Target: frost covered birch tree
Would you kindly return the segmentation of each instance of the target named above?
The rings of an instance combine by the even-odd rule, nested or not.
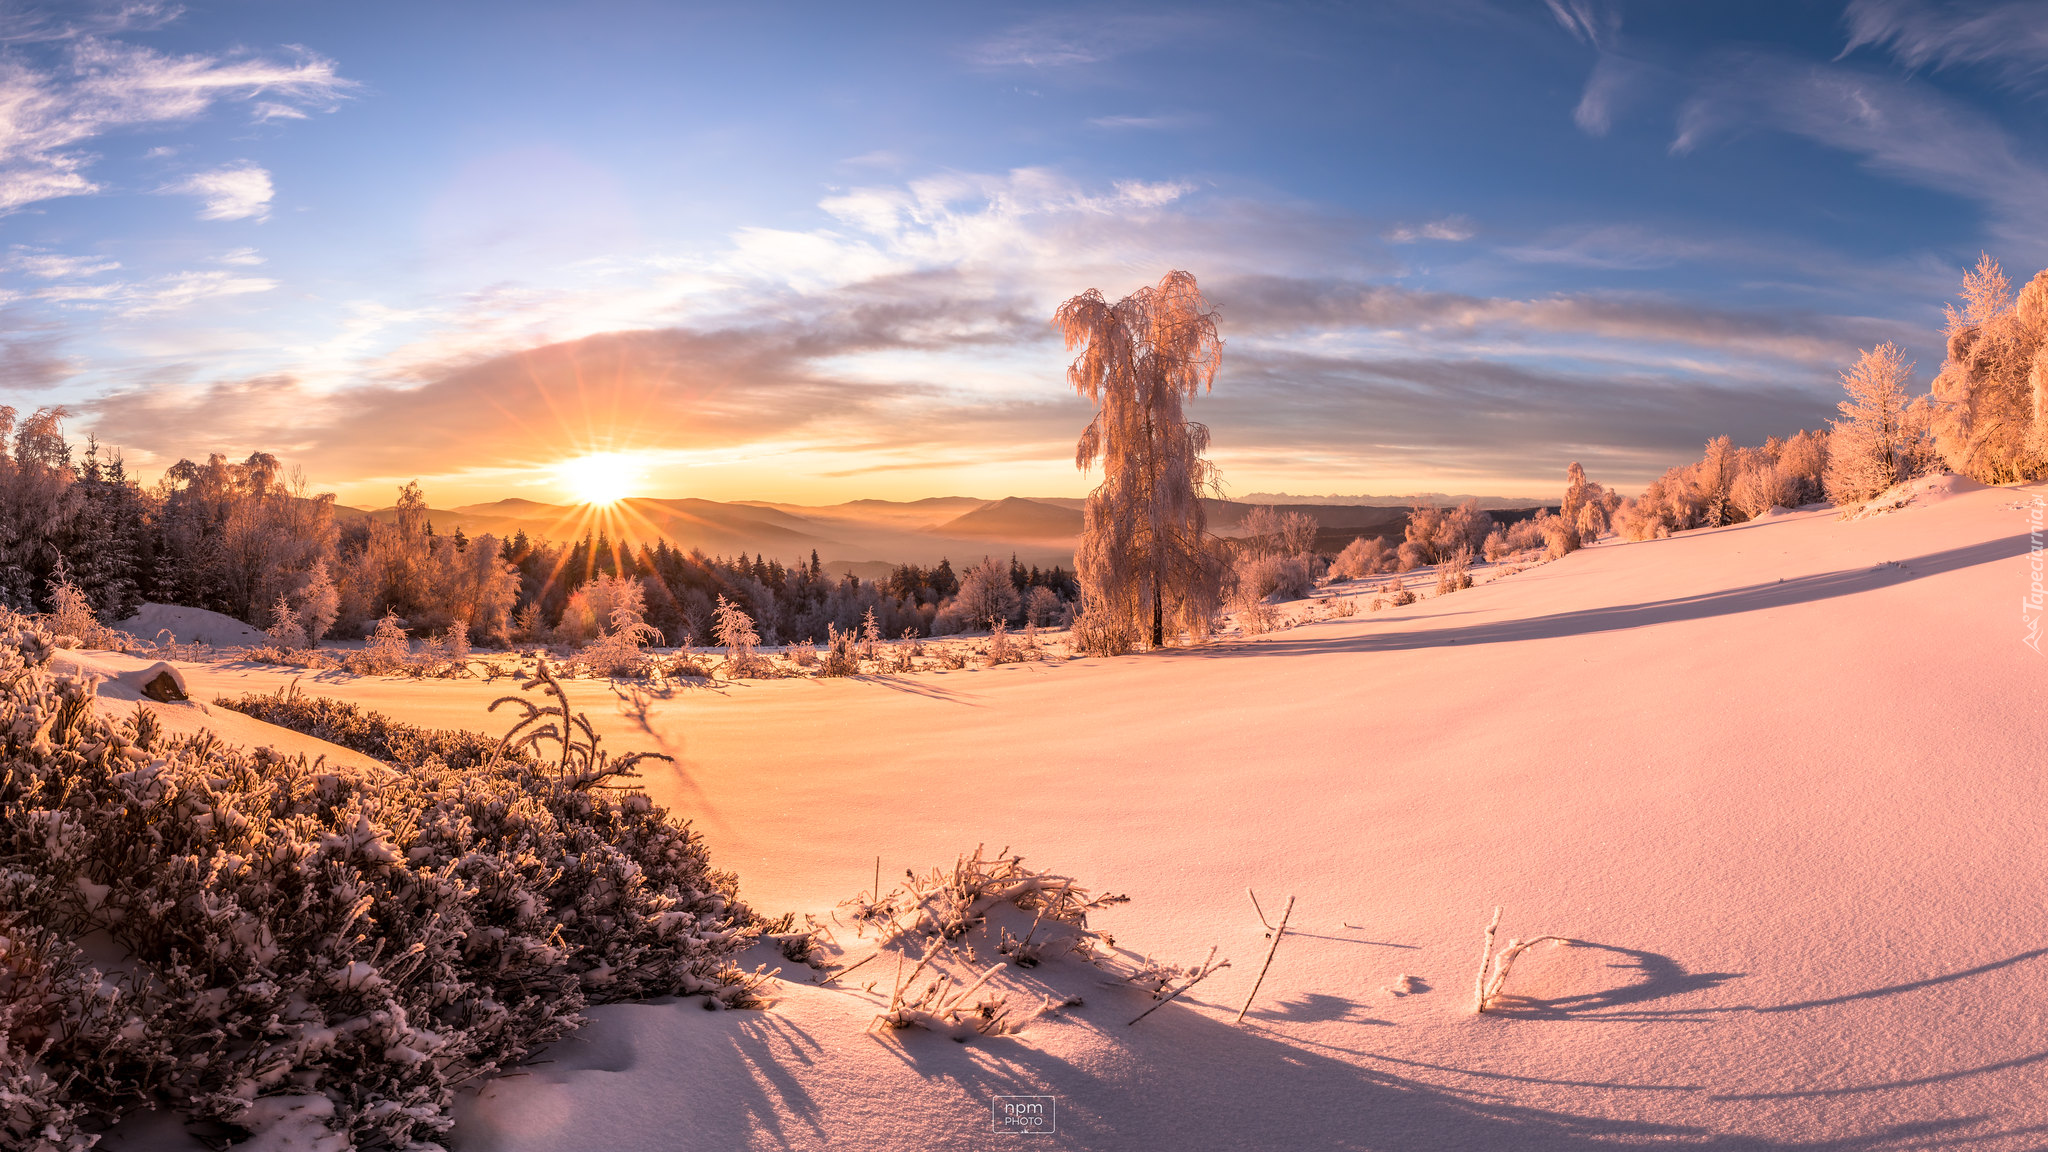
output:
[[[1084,629],[1102,649],[1128,650],[1144,632],[1154,648],[1164,645],[1169,628],[1204,632],[1218,605],[1220,564],[1208,545],[1201,496],[1216,490],[1214,466],[1203,457],[1210,441],[1207,426],[1184,418],[1183,402],[1212,387],[1222,348],[1214,316],[1191,273],[1172,270],[1160,282],[1110,304],[1094,289],[1063,302],[1054,318],[1069,350],[1080,349],[1068,370],[1069,382],[1098,408],[1079,440],[1075,462],[1084,471],[1101,462],[1104,480],[1087,498],[1077,560],[1082,591]]]
[[[1930,463],[1928,437],[1929,412],[1925,405],[1915,402],[1906,391],[1912,368],[1896,345],[1888,342],[1864,352],[1850,371],[1841,374],[1847,395],[1838,406],[1843,418],[1832,422],[1825,481],[1829,497],[1839,505],[1867,499],[1920,472]]]

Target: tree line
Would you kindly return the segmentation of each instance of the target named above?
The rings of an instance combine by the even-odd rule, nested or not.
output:
[[[1074,573],[986,557],[959,574],[946,559],[929,568],[905,563],[880,582],[827,573],[817,554],[788,564],[763,556],[713,557],[664,542],[626,547],[600,535],[572,542],[436,532],[418,482],[402,487],[390,516],[353,515],[267,452],[234,462],[217,453],[200,463],[180,459],[152,486],[130,475],[121,456],[90,440],[81,454],[65,439],[59,406],[26,415],[0,405],[0,604],[25,612],[48,608],[60,584],[78,588],[103,623],[119,623],[148,602],[209,608],[267,630],[286,623],[309,642],[362,637],[389,615],[417,636],[460,634],[463,643],[585,642],[612,629],[610,613],[595,614],[592,596],[608,604],[628,582],[641,619],[674,645],[712,644],[715,606],[720,596],[748,612],[770,644],[825,638],[832,627],[850,632],[871,614],[889,636],[1061,622],[1080,593]]]

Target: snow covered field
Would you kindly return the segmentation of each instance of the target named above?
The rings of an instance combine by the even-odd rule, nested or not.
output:
[[[1133,899],[1093,919],[1127,952],[1194,964],[1215,945],[1234,965],[1134,1027],[1149,999],[1071,963],[1045,965],[1031,979],[1086,1002],[1015,1036],[957,1044],[922,1031],[868,1032],[891,983],[886,959],[834,985],[792,964],[769,1011],[706,1013],[696,1001],[608,1007],[527,1073],[488,1084],[460,1113],[457,1152],[773,1148],[1584,1148],[1673,1143],[1728,1148],[2036,1148],[2048,1137],[2048,829],[2046,666],[2022,618],[2048,489],[1948,484],[1891,513],[1850,521],[1816,510],[1636,544],[1606,544],[1440,600],[1166,654],[860,679],[763,681],[685,690],[656,704],[653,725],[680,763],[648,779],[654,797],[694,820],[756,908],[819,915],[871,885],[878,854],[885,882],[987,844]],[[505,683],[363,679],[325,672],[302,683],[415,723],[498,730],[482,707]],[[1482,928],[1498,904],[1504,937],[1555,934],[1580,943],[1523,955],[1494,1014],[1470,1012]],[[185,666],[196,700],[279,687],[291,674],[229,665]],[[1057,1137],[991,1133],[998,1096],[1052,1096]],[[1270,945],[1245,887],[1274,915],[1294,895],[1293,923],[1243,1026],[1231,1024]],[[616,749],[650,747],[599,682],[574,687]],[[869,950],[849,929],[838,934],[849,963]]]

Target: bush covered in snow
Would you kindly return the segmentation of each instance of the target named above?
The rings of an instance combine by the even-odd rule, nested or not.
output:
[[[1343,549],[1332,564],[1331,572],[1345,579],[1358,579],[1379,573],[1391,567],[1395,561],[1394,550],[1381,537],[1358,537]]]
[[[391,757],[394,769],[358,769],[221,744],[215,736],[165,737],[147,710],[114,719],[95,710],[94,679],[52,671],[50,635],[18,628],[0,635],[0,910],[0,1145],[45,1150],[87,1147],[90,1129],[131,1107],[158,1106],[235,1131],[282,1105],[254,1102],[299,1096],[361,1147],[410,1147],[445,1132],[456,1086],[510,1067],[578,1023],[586,1003],[696,992],[730,1004],[746,999],[750,982],[730,961],[755,928],[730,875],[712,870],[697,834],[636,792],[603,792],[614,764],[572,723],[556,757],[535,741],[488,743],[468,735],[423,733],[344,706],[298,698],[255,709]],[[127,954],[121,971],[105,976],[88,968],[76,941],[102,932]]]

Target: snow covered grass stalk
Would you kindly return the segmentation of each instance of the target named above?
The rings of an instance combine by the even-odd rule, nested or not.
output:
[[[992,994],[971,1002],[969,998],[1006,965],[995,963],[955,993],[951,974],[939,973],[924,991],[911,1000],[904,993],[914,988],[921,973],[937,954],[950,951],[943,939],[935,938],[928,942],[923,956],[907,978],[897,977],[888,1010],[877,1016],[875,1024],[896,1029],[918,1027],[962,1042],[974,1035],[1000,1035],[1021,1030],[1023,1025],[1043,1014],[1050,1005],[1049,999],[1024,1019],[1008,1020],[1007,997]]]
[[[754,981],[731,962],[757,928],[730,875],[712,871],[700,838],[638,792],[608,793],[594,788],[633,764],[601,755],[581,718],[534,707],[504,740],[415,730],[336,702],[277,699],[272,716],[322,716],[328,731],[391,757],[395,767],[359,769],[224,745],[212,734],[172,738],[141,718],[99,715],[92,678],[55,673],[49,634],[20,630],[0,635],[0,895],[7,976],[0,983],[0,1146],[72,1151],[89,1146],[92,1127],[136,1107],[167,1107],[236,1136],[283,1106],[260,1101],[312,1097],[331,1128],[358,1147],[413,1147],[443,1138],[457,1086],[511,1067],[579,1023],[587,1003],[701,993],[724,1005],[747,1002]],[[101,931],[125,951],[131,975],[110,982],[84,964],[75,939]],[[548,738],[561,740],[562,755],[541,761]]]
[[[1202,965],[1189,968],[1148,963],[1128,978],[1136,985],[1154,984],[1153,995],[1156,1002],[1130,1021],[1126,1026],[1133,1026],[1152,1013],[1191,989],[1216,971],[1231,966],[1229,959],[1215,961],[1217,947],[1213,946]]]
[[[1494,945],[1502,910],[1498,905],[1485,932],[1481,963],[1475,981],[1474,1014],[1484,1014],[1499,996],[1516,958],[1535,945],[1549,942],[1571,947],[1573,940],[1555,936],[1543,936],[1525,941],[1510,938],[1507,947],[1495,954]]]
[[[1093,895],[1069,877],[1024,867],[1021,857],[1002,852],[993,858],[983,858],[984,846],[978,846],[973,854],[959,856],[951,869],[938,868],[922,876],[906,871],[906,885],[869,900],[857,899],[844,905],[862,927],[875,926],[884,945],[915,935],[935,935],[949,939],[959,937],[981,922],[989,909],[1004,902],[1037,915],[1038,922],[1070,928],[1069,939],[1084,951],[1096,935],[1085,930],[1088,912],[1129,901],[1127,896],[1111,894]],[[1019,957],[1027,967],[1044,953],[1040,951]]]
[[[1252,989],[1234,1022],[1241,1024],[1255,998],[1264,978],[1268,971],[1281,940],[1285,934],[1296,897],[1290,896],[1281,921],[1272,933],[1272,942],[1268,954]],[[1254,896],[1255,908],[1257,902]]]

